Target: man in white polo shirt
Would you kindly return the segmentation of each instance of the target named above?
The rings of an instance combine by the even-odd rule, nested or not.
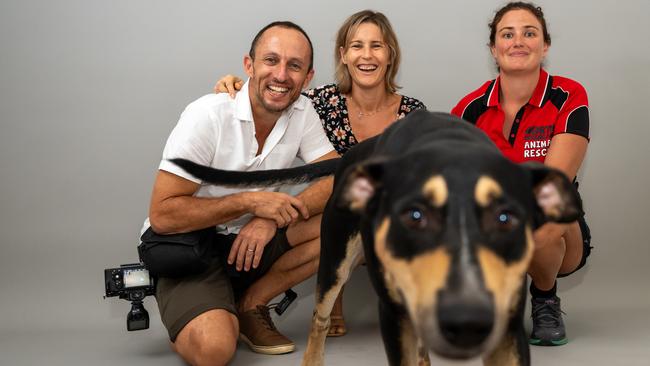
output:
[[[272,322],[266,304],[273,298],[316,272],[320,247],[320,215],[333,186],[331,178],[317,182],[295,197],[269,189],[231,189],[204,184],[165,159],[182,158],[220,169],[247,171],[288,168],[297,156],[307,163],[337,157],[309,100],[299,94],[313,76],[313,53],[311,41],[300,27],[290,22],[274,22],[262,29],[253,40],[249,54],[244,57],[244,67],[249,79],[233,101],[227,94],[208,94],[188,105],[166,144],[153,190],[147,227],[158,234],[182,233],[217,226],[215,245],[222,249],[223,261],[215,260],[211,268],[201,274],[177,278],[159,278],[156,296],[163,322],[168,330],[173,349],[191,365],[226,364],[234,355],[238,334],[256,352],[271,354],[292,352],[296,345],[277,331]]]

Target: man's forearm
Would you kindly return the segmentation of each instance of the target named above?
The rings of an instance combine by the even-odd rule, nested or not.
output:
[[[318,181],[308,187],[296,196],[298,198],[306,205],[310,216],[316,215],[322,213],[329,198],[333,190],[333,183],[334,179],[333,176],[329,176]],[[336,159],[340,157],[336,151],[332,149],[331,151],[320,157],[308,163],[314,163],[330,159]]]
[[[242,193],[215,198],[207,198],[188,196],[169,197],[156,205],[156,209],[150,212],[150,220],[153,230],[160,234],[169,234],[193,231],[216,225],[222,224],[235,219],[248,212]]]
[[[298,198],[302,200],[308,208],[310,216],[322,213],[327,202],[333,190],[333,177],[330,176],[320,180],[309,186],[303,191],[296,196]]]

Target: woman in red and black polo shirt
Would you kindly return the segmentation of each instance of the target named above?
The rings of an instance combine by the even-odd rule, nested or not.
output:
[[[574,179],[586,153],[589,136],[589,119],[587,95],[583,87],[577,82],[567,78],[549,75],[541,66],[551,43],[542,9],[529,3],[513,2],[498,10],[490,26],[490,49],[499,69],[499,77],[485,83],[478,89],[465,96],[451,112],[482,129],[505,155],[514,162],[538,161],[563,171],[570,179]],[[535,231],[536,250],[529,271],[532,280],[531,284],[533,327],[529,343],[540,345],[559,345],[567,342],[560,306],[560,300],[556,294],[556,278],[572,273],[583,266],[590,251],[590,234],[583,217],[577,222],[566,224],[546,223]]]

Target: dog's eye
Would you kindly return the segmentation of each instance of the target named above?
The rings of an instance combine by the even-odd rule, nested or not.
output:
[[[496,212],[496,221],[498,230],[503,231],[509,231],[513,229],[513,228],[517,226],[519,221],[515,214],[507,210],[500,210]]]
[[[424,229],[427,225],[428,221],[425,215],[424,211],[418,208],[412,208],[406,210],[401,216],[402,222],[408,227],[414,229]]]

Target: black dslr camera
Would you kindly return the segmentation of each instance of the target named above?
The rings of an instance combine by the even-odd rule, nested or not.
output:
[[[120,299],[131,301],[132,306],[130,311],[127,316],[127,330],[130,331],[140,330],[149,328],[149,316],[143,304],[143,299],[147,296],[155,294],[155,279],[149,275],[149,272],[142,263],[135,264],[126,264],[122,265],[118,268],[105,269],[105,287],[106,293],[105,297],[110,297],[119,296]]]

